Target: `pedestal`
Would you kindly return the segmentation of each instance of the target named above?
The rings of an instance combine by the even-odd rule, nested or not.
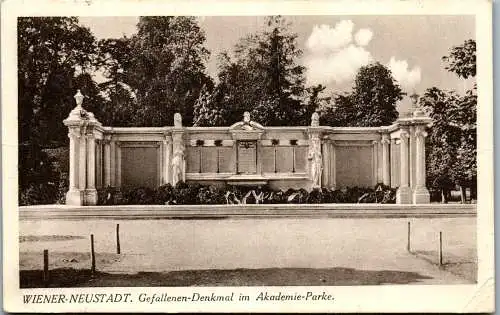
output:
[[[413,193],[413,203],[416,204],[425,204],[430,203],[430,195],[428,190],[424,187],[416,187],[415,191]]]
[[[84,194],[85,196],[85,205],[96,205],[98,200],[98,196],[97,191],[96,189],[87,189]]]
[[[69,205],[80,206],[84,205],[84,200],[83,195],[81,191],[77,189],[73,190],[69,190],[66,194],[66,205]]]
[[[397,189],[396,196],[396,204],[410,204],[412,201],[412,194],[411,189],[407,186],[403,186],[405,187],[400,187]]]

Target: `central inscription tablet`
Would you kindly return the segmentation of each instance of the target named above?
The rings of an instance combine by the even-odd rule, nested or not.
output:
[[[257,158],[256,141],[243,141],[239,140],[237,145],[238,153],[238,174],[255,174],[257,170]]]

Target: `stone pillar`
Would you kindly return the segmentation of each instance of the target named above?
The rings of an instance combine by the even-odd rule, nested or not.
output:
[[[69,128],[70,146],[70,151],[69,155],[70,165],[70,172],[69,177],[70,185],[69,190],[66,195],[66,204],[73,205],[79,205],[96,204],[97,200],[97,193],[95,187],[95,139],[94,132],[96,128],[101,128],[102,126],[95,118],[93,114],[85,110],[82,106],[84,96],[78,91],[75,96],[77,106],[71,111],[68,117],[62,122]]]
[[[323,150],[322,149],[323,155],[323,179],[322,186],[325,187],[329,187],[330,183],[330,166],[329,168],[330,162],[330,152],[329,148],[330,144],[329,145],[329,140],[325,139],[323,142],[322,146]]]
[[[374,187],[377,183],[378,185],[378,163],[379,165],[378,156],[378,140],[377,142],[376,140],[371,143],[373,144],[372,151],[372,174],[373,178],[372,180],[372,184]]]
[[[116,141],[115,144],[115,153],[116,157],[115,172],[116,180],[115,178],[115,183],[116,187],[120,189],[121,187],[121,152],[120,141]]]
[[[104,144],[104,187],[108,187],[111,186],[111,145],[110,136],[106,136],[103,142]]]
[[[336,189],[336,156],[335,141],[332,140],[330,143],[331,155],[330,154],[331,158],[330,164],[331,166],[331,173],[330,188],[334,190]]]
[[[85,205],[93,205],[97,204],[97,192],[95,184],[96,183],[95,179],[96,175],[96,143],[95,136],[91,128],[87,136],[87,188],[85,194]]]
[[[382,145],[382,169],[383,167],[382,176],[382,180],[384,185],[389,186],[391,185],[390,174],[391,174],[390,169],[391,165],[390,164],[390,146],[389,148],[390,140],[388,134],[384,134],[381,141]]]
[[[416,149],[415,126],[411,125],[409,129],[410,130],[409,135],[409,185],[412,190],[415,188],[416,182],[415,174],[416,164]]]
[[[79,145],[81,136],[81,132],[80,128],[76,127],[70,127],[70,130],[68,136],[70,140],[69,157],[69,190],[66,194],[66,204],[71,205],[83,205],[83,201],[82,194],[79,188],[79,182],[78,177],[79,169]]]
[[[163,184],[171,183],[170,178],[171,158],[171,141],[168,139],[170,138],[168,135],[164,135],[163,146]]]
[[[411,190],[408,184],[408,177],[409,171],[408,166],[408,146],[409,132],[402,128],[400,135],[400,184],[396,194],[396,203],[401,204],[406,204],[411,203]]]
[[[116,143],[115,141],[111,136],[110,141],[110,186],[112,187],[116,187]]]
[[[430,196],[429,192],[426,187],[426,179],[425,156],[425,139],[427,135],[424,129],[424,126],[418,126],[415,133],[416,141],[416,155],[415,159],[416,161],[416,183],[415,188],[413,194],[413,203],[417,204],[426,203],[430,203]]]

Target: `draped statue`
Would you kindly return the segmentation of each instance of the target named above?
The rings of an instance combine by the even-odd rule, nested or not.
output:
[[[316,136],[311,139],[311,143],[309,149],[308,158],[310,166],[310,178],[312,182],[312,188],[321,188],[322,163],[321,144],[320,138]]]
[[[174,143],[174,150],[172,160],[172,184],[174,185],[178,183],[179,181],[183,181],[184,179],[184,166],[185,162],[184,153],[184,145],[178,142],[182,142],[182,138],[181,141],[175,141],[178,143]]]

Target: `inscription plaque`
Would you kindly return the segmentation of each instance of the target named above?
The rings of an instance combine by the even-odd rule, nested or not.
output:
[[[257,155],[256,146],[256,141],[238,141],[238,147],[237,145],[238,153],[238,173],[243,174],[255,174],[257,170],[256,167],[256,153]]]

